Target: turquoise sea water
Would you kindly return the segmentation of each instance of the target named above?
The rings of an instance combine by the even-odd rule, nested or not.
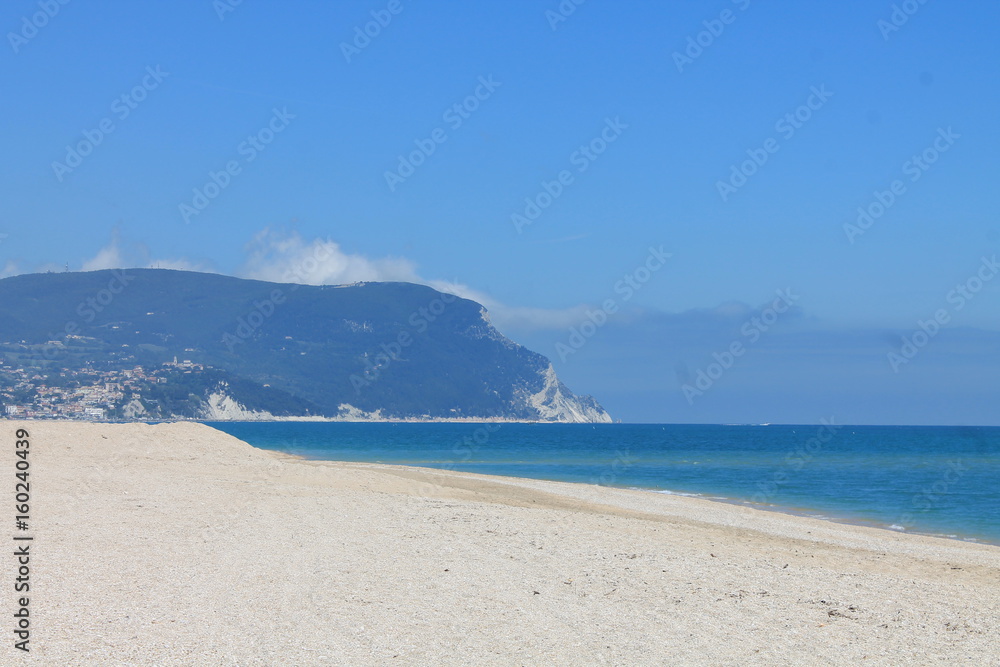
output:
[[[317,459],[394,463],[498,475],[590,483],[668,493],[690,494],[900,530],[1000,543],[1000,427],[949,427],[634,425],[374,423],[227,423],[209,424],[258,447]]]

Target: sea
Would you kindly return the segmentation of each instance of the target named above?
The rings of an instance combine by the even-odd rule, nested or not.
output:
[[[914,426],[588,424],[267,422],[207,422],[212,426],[257,447],[320,460],[389,463],[506,476],[584,483],[698,497],[843,522],[1000,545],[1000,427],[938,427]]]

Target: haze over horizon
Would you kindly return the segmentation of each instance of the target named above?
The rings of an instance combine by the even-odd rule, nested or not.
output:
[[[278,6],[222,0],[149,5],[35,0],[6,3],[0,10],[6,53],[0,57],[0,76],[16,94],[7,106],[0,178],[0,277],[34,272],[156,266],[312,285],[394,280],[425,284],[484,303],[501,332],[552,360],[561,379],[575,392],[594,395],[614,417],[629,422],[909,424],[999,424],[1000,317],[997,304],[1000,227],[991,203],[1000,143],[995,117],[1000,49],[992,33],[1000,14],[996,3],[897,2],[782,5],[736,0],[689,6],[549,0],[486,6],[386,0],[341,6],[295,1]]]

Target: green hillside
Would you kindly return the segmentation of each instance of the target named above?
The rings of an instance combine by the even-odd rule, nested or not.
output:
[[[539,418],[539,411],[524,398],[543,389],[549,360],[503,337],[487,322],[480,304],[409,283],[371,283],[342,286],[283,285],[202,273],[152,269],[134,270],[22,275],[0,280],[0,345],[6,369],[31,369],[52,383],[69,371],[161,368],[175,360],[192,362],[179,390],[177,378],[154,382],[142,398],[163,401],[164,384],[173,387],[177,406],[185,405],[184,390],[191,395],[191,406],[221,386],[245,407],[275,414],[338,414],[343,404],[393,417],[472,417]],[[561,385],[563,394],[601,411],[589,397],[577,399]]]

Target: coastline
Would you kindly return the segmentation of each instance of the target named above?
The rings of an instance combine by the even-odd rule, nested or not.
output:
[[[958,541],[963,543],[988,545],[1000,548],[1000,541],[987,537],[962,533],[938,533],[906,528],[873,520],[832,513],[811,507],[797,507],[775,504],[759,504],[745,499],[695,493],[637,487],[625,487],[633,490],[701,499],[733,506],[744,507],[764,512],[772,512],[850,526],[854,526],[889,532],[894,534],[918,536]]]
[[[866,516],[864,509],[834,508],[826,497],[800,498],[796,504],[769,501],[761,502],[748,496],[734,495],[709,488],[674,488],[658,486],[642,486],[634,481],[627,484],[601,481],[598,485],[610,488],[622,488],[664,494],[699,498],[771,512],[776,512],[914,535],[918,535],[1000,546],[1000,526],[985,526],[942,521],[934,522],[906,520],[906,512],[903,508],[894,516]],[[344,458],[337,454],[316,450],[303,455],[321,460],[350,462],[391,463],[442,470],[455,470],[454,461],[437,468],[432,458],[422,462],[409,462],[409,456],[373,456],[355,455]],[[488,475],[588,484],[594,481],[540,471],[530,472],[501,470],[502,465],[492,465],[498,462],[484,460],[485,465],[463,466],[458,469]],[[240,438],[247,437],[248,441],[269,451],[282,451],[281,447],[270,449],[274,442],[261,442],[252,435],[227,428],[228,423],[253,424],[258,422],[199,421]],[[814,425],[806,424],[780,426],[808,428]],[[549,422],[530,422],[564,426],[568,424]],[[631,426],[635,425],[603,424],[604,427]],[[488,424],[497,423],[473,420],[472,424]],[[707,425],[709,426],[749,426],[738,425]],[[468,420],[451,420],[462,424]],[[392,424],[403,424],[408,422],[393,421]],[[657,426],[691,426],[686,425],[655,425]],[[507,422],[521,425],[526,422]],[[887,428],[915,428],[909,426]],[[586,424],[575,424],[582,428]],[[942,426],[947,430],[954,427]],[[448,423],[447,419],[438,423]]]
[[[173,416],[168,419],[74,419],[46,417],[27,420],[19,420],[15,417],[0,417],[0,423],[8,422],[41,423],[51,422],[59,423],[104,424],[142,424],[165,423],[264,423],[420,423],[424,424],[453,423],[555,424],[561,425],[572,424],[584,425],[609,424],[613,422],[586,422],[539,420],[528,420],[494,417],[426,418],[405,418],[389,417],[379,418],[307,416],[275,416],[259,419],[237,418],[224,419],[201,417],[181,417]]]
[[[106,424],[7,421],[9,435],[22,426],[31,433],[38,590],[32,602],[37,617],[32,656],[50,665],[141,662],[223,664],[374,664],[392,660],[439,664],[584,664],[672,662],[703,664],[838,664],[852,660],[920,664],[944,660],[1000,665],[993,639],[1000,627],[1000,547],[908,534],[663,493],[379,464],[316,461],[256,448],[203,424]]]

